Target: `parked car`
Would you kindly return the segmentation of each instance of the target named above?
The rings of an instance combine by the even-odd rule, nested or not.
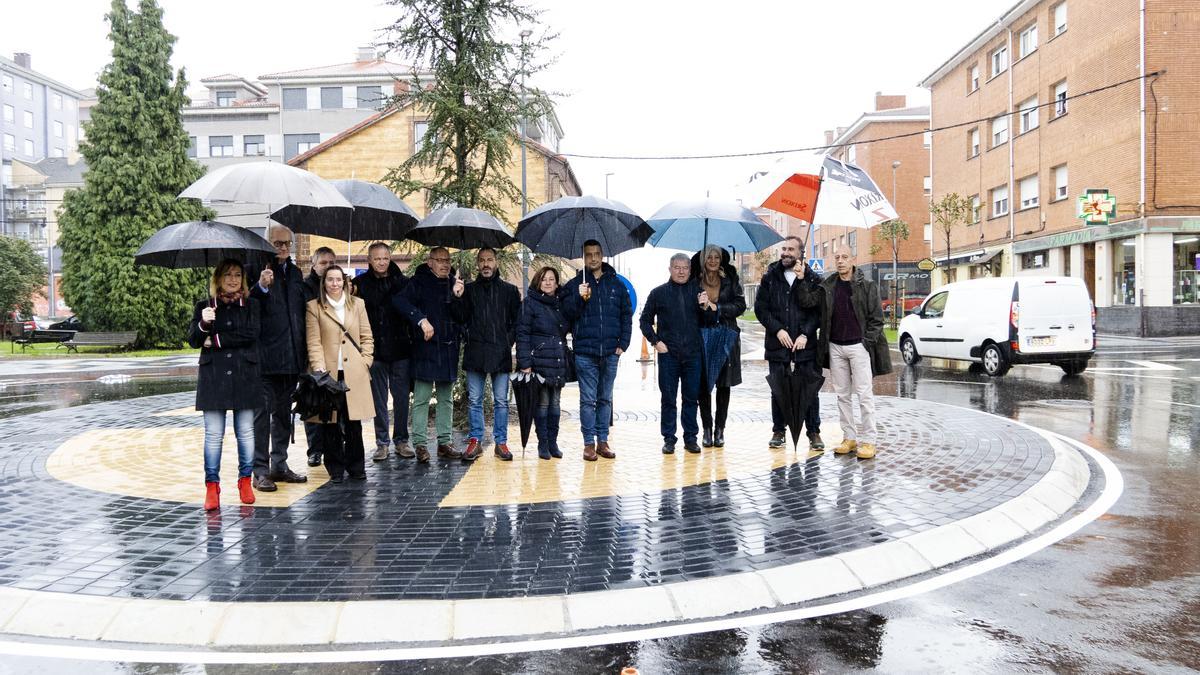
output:
[[[898,328],[900,352],[906,364],[915,365],[923,356],[979,362],[989,376],[1003,376],[1013,364],[1048,363],[1058,365],[1070,376],[1084,371],[1095,350],[1095,312],[1083,280],[1069,277],[1019,277],[975,279],[949,284],[934,291],[916,311],[902,319]]]
[[[901,314],[907,314],[920,307],[926,296],[924,295],[901,295]],[[882,300],[882,307],[885,317],[890,316],[892,311],[892,300],[889,298]]]
[[[36,329],[46,329],[49,325],[49,321],[43,317],[29,316],[23,316],[19,312],[13,311],[6,316],[0,329],[0,335],[5,339],[11,339]]]
[[[49,329],[54,330],[70,330],[82,332],[86,330],[80,320],[77,316],[71,316],[66,319],[49,325]]]

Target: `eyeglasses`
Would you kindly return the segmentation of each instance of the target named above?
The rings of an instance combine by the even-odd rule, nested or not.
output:
[[[273,246],[277,248],[282,248],[289,247],[293,244],[291,240],[281,240],[279,241],[275,241],[271,242]]]
[[[433,262],[442,263],[448,263],[450,262],[450,258],[446,257],[448,258],[431,258],[429,259]]]

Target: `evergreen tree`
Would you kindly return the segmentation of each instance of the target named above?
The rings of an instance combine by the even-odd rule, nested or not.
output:
[[[96,330],[137,330],[141,345],[178,345],[182,341],[194,301],[203,296],[205,271],[134,266],[133,254],[154,232],[172,223],[201,219],[209,215],[196,201],[175,199],[179,192],[202,175],[203,167],[187,157],[189,140],[181,121],[181,108],[188,103],[184,70],[174,73],[169,62],[175,38],[162,25],[162,11],[155,0],[140,0],[137,13],[129,11],[125,0],[113,0],[108,16],[113,57],[100,76],[95,107],[80,150],[88,165],[83,188],[66,194],[60,219],[63,256],[63,297],[85,324]]]
[[[33,314],[33,295],[41,289],[47,280],[45,261],[32,247],[28,241],[8,236],[0,236],[0,316],[6,317],[15,310],[26,316]]]

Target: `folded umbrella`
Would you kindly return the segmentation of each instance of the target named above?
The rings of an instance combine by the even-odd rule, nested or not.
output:
[[[773,396],[778,402],[786,424],[790,430],[794,449],[797,445],[806,412],[824,383],[824,378],[818,369],[808,362],[796,363],[794,354],[782,370],[768,374],[767,379]]]
[[[222,260],[231,258],[246,264],[267,264],[276,257],[273,247],[261,236],[245,228],[215,221],[188,221],[167,226],[153,234],[139,249],[135,255],[134,262],[139,265],[149,265],[174,269],[215,267]]]
[[[783,237],[751,211],[737,203],[711,200],[671,202],[659,209],[647,222],[655,231],[648,241],[653,246],[692,251],[700,250],[710,243],[733,252],[757,252],[782,241]]]
[[[571,259],[581,257],[583,243],[589,240],[599,241],[605,255],[612,256],[632,249],[641,248],[653,233],[653,229],[634,211],[620,202],[591,196],[567,196],[544,205],[530,212],[519,222],[515,236],[516,240],[536,252]]]
[[[418,226],[408,233],[407,239],[429,246],[442,246],[459,249],[467,249],[484,247],[501,248],[513,243],[514,239],[505,226],[492,215],[482,210],[463,207],[447,207],[436,210],[425,217]]]
[[[512,388],[517,408],[523,457],[529,438],[530,432],[538,404],[543,383],[541,377],[533,373],[517,372],[510,374]]]
[[[703,349],[702,357],[708,391],[712,391],[722,370],[729,359],[734,344],[738,337],[738,332],[727,326],[718,325],[701,328],[701,333]]]

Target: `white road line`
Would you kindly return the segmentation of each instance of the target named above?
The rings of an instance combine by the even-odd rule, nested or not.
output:
[[[1155,400],[1152,402],[1162,403],[1170,405],[1174,405],[1187,407],[1194,408],[1200,408],[1200,405],[1193,404],[1174,401],[1162,400]]]

